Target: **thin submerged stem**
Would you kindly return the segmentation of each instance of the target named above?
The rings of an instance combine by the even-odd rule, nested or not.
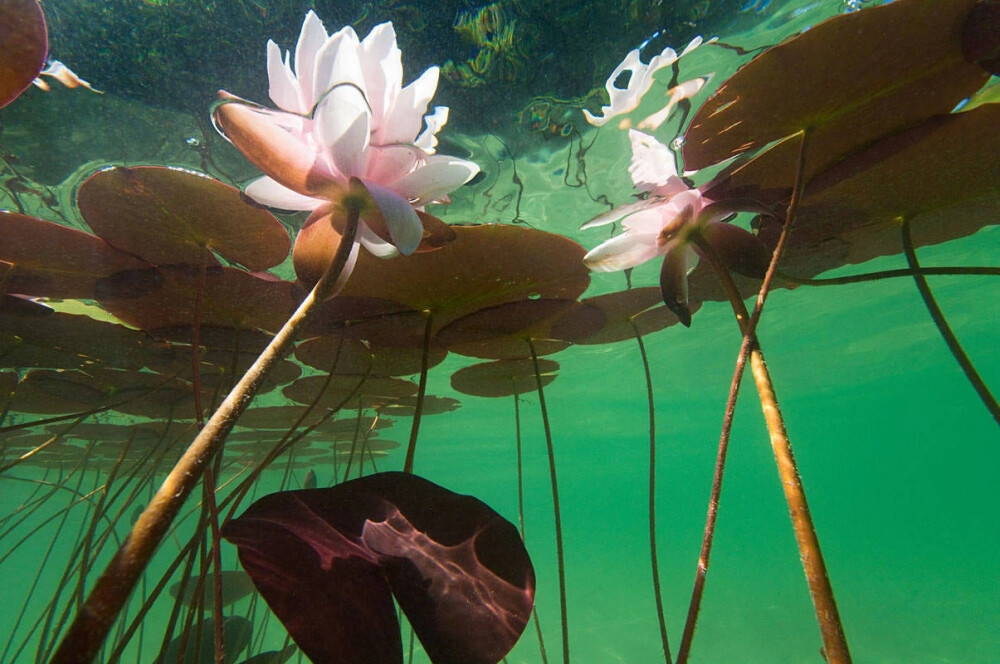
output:
[[[643,365],[646,384],[649,425],[649,465],[648,488],[648,525],[652,579],[662,650],[666,664],[671,664],[672,660],[670,652],[663,605],[658,560],[656,530],[656,447],[655,408],[652,381],[648,358],[642,336],[633,316],[628,319],[635,334]]]
[[[921,269],[915,250],[907,218],[900,217],[903,248],[917,288],[929,313],[951,353],[960,366],[966,377],[995,421],[1000,425],[1000,405],[976,369],[951,328],[937,303]]]
[[[539,401],[546,441],[550,470],[550,478],[553,498],[554,523],[556,543],[561,616],[563,657],[563,664],[570,664],[569,653],[568,614],[565,573],[564,552],[562,533],[561,517],[554,450],[538,360],[537,354],[533,343],[529,337],[527,341],[531,354],[539,396]]]
[[[421,368],[412,424],[408,446],[403,469],[404,473],[413,473],[415,450],[426,392],[429,364],[429,350],[433,317],[433,312],[427,311],[427,321],[426,319],[422,345]]]
[[[211,417],[171,471],[153,499],[140,516],[127,539],[100,576],[82,608],[78,613],[51,660],[52,664],[79,664],[93,661],[135,586],[180,509],[241,414],[246,410],[271,367],[283,358],[316,305],[334,295],[352,255],[357,249],[355,243],[359,222],[360,209],[357,203],[349,200],[347,204],[347,220],[340,244],[325,273],[300,305]]]
[[[781,272],[777,273],[781,279],[793,284],[812,286],[842,285],[867,282],[900,277],[910,277],[919,278],[927,276],[1000,276],[1000,267],[977,266],[924,267],[916,265],[906,268],[880,271],[855,275],[848,275],[840,277],[810,278],[799,277]]]

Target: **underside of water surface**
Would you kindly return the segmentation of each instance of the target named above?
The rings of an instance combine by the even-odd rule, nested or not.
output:
[[[45,662],[635,663],[991,664],[1000,661],[1000,405],[1000,132],[1000,4],[992,0],[801,0],[532,2],[378,2],[9,0],[0,34],[0,663]],[[386,108],[401,94],[373,53],[331,46],[314,63],[335,73],[313,91],[305,82],[307,21],[364,40],[391,20],[405,86],[436,65],[437,79],[409,126]],[[240,379],[277,343],[265,375],[248,387]],[[299,85],[283,100],[278,76]],[[304,321],[282,341],[304,303]],[[363,120],[338,129],[343,113]],[[405,240],[406,222],[423,232]]]

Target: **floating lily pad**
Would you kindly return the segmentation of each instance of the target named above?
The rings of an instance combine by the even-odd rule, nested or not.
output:
[[[35,0],[4,0],[0,5],[0,108],[4,107],[20,95],[39,74],[44,66],[48,52],[48,40],[45,20],[40,4]]]
[[[244,514],[224,527],[223,535],[238,547],[240,560],[266,601],[301,649],[312,661],[345,664],[398,664],[404,657],[394,597],[430,658],[435,664],[494,664],[502,659],[519,638],[532,611],[535,584],[533,567],[516,528],[474,497],[457,495],[412,474],[379,473],[329,488],[280,492],[257,501]]]
[[[699,169],[764,146],[808,128],[810,133],[806,158],[807,179],[824,170],[842,156],[886,134],[913,125],[933,115],[946,113],[984,84],[989,76],[978,64],[966,62],[962,49],[963,24],[977,0],[899,0],[885,5],[837,16],[778,46],[769,49],[736,72],[699,108],[686,134],[683,152],[686,169]],[[797,147],[788,147],[791,158],[774,165],[778,170],[758,170],[771,184],[790,188],[795,178]]]
[[[0,277],[0,291],[27,295],[60,298],[93,298],[97,281],[124,270],[140,269],[149,265],[117,250],[95,236],[54,223],[17,213],[0,211],[0,264],[6,264],[7,269]]]
[[[583,299],[553,325],[553,332],[560,337],[581,345],[592,345],[616,342],[636,337],[636,328],[640,334],[645,335],[679,323],[678,316],[662,305],[662,296],[659,287],[642,287]],[[692,314],[700,307],[701,302],[692,302],[690,306]]]
[[[146,330],[194,325],[197,319],[202,325],[246,329],[261,329],[274,332],[281,328],[294,309],[293,284],[261,278],[237,269],[225,267],[208,268],[203,275],[198,268],[189,266],[171,266],[120,272],[103,280],[98,286],[96,298],[104,308],[126,323]]]
[[[988,104],[966,112],[937,117],[916,128],[882,140],[863,150],[816,179],[807,190],[782,267],[787,273],[808,277],[841,264],[862,262],[878,256],[902,253],[898,217],[909,218],[914,242],[918,245],[934,244],[973,233],[986,225],[1000,223],[1000,152],[997,141],[997,130],[1000,125],[1000,105]]]
[[[451,377],[451,387],[461,393],[475,396],[490,397],[502,397],[531,392],[539,389],[534,364],[531,359],[512,359],[477,364],[456,371]],[[538,364],[541,381],[543,387],[555,380],[559,365],[554,361],[540,358]]]
[[[342,292],[344,296],[374,297],[399,302],[415,310],[430,312],[433,317],[433,329],[437,330],[455,319],[492,306],[529,299],[575,299],[589,286],[589,272],[583,264],[584,248],[570,239],[551,233],[509,225],[484,225],[471,227],[455,227],[456,240],[436,251],[416,254],[402,258],[382,259],[361,252],[353,274]]]
[[[421,405],[421,416],[442,414],[456,411],[461,405],[458,400],[450,397],[442,397],[434,395],[425,395]],[[416,397],[399,397],[379,410],[382,415],[405,417],[412,417],[416,410]]]
[[[30,346],[43,358],[49,353],[57,364],[48,366],[65,366],[61,363],[66,355],[77,358],[77,364],[88,362],[99,362],[109,366],[127,369],[140,369],[149,357],[148,350],[157,344],[145,334],[118,324],[96,320],[87,316],[52,311],[47,317],[0,315],[0,347],[3,346],[2,336],[5,331],[15,334],[22,348]]]
[[[348,376],[334,375],[325,387],[327,376],[310,376],[297,380],[283,389],[283,394],[288,398],[301,404],[311,404],[321,394],[316,408],[327,409],[336,407],[349,397],[347,405],[356,404],[358,397],[369,395],[392,397],[409,396],[416,393],[417,387],[414,383],[394,378],[380,377],[367,377],[360,375]]]
[[[303,363],[325,372],[344,374],[366,374],[373,376],[405,376],[419,373],[421,369],[422,349],[418,347],[389,347],[369,346],[354,338],[340,338],[337,334],[307,340],[299,344],[295,351],[296,358]],[[428,355],[428,367],[433,367],[441,363],[447,355],[447,351],[439,348],[430,348]]]
[[[239,190],[204,175],[176,168],[149,166],[132,168],[114,167],[99,171],[86,180],[79,189],[77,200],[81,215],[95,233],[113,246],[156,265],[184,264],[197,266],[218,264],[213,252],[252,271],[266,270],[285,260],[290,248],[290,239],[286,230],[267,210],[248,204]]]
[[[571,342],[554,337],[551,330],[554,321],[574,305],[574,301],[553,299],[531,300],[526,299],[483,309],[453,321],[439,331],[433,342],[458,354],[485,359],[516,359],[530,357],[532,346],[537,355],[548,355],[564,350]]]

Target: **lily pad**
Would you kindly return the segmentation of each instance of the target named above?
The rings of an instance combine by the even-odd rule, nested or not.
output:
[[[419,373],[421,369],[422,349],[418,347],[399,347],[371,346],[353,338],[341,338],[337,334],[307,340],[299,344],[295,351],[296,358],[303,363],[325,372],[344,374],[366,374],[373,376],[406,376]],[[447,355],[446,349],[430,348],[428,355],[428,367],[433,367],[441,363]]]
[[[0,264],[7,268],[0,276],[0,291],[26,295],[59,298],[93,298],[97,281],[124,270],[136,270],[149,265],[117,250],[95,236],[54,223],[18,213],[0,211]]]
[[[554,321],[574,305],[571,300],[548,299],[534,300],[526,299],[480,310],[456,320],[440,330],[434,339],[434,343],[458,354],[485,359],[516,359],[530,357],[532,345],[537,355],[549,355],[565,349],[570,345],[569,341],[555,338],[551,330]]]
[[[451,387],[461,393],[475,396],[490,397],[502,397],[532,392],[538,389],[538,382],[533,361],[529,359],[512,359],[477,364],[456,371],[451,377]],[[543,388],[554,380],[560,364],[540,357],[538,361],[539,372]]]
[[[509,225],[483,225],[470,227],[455,227],[456,239],[440,249],[396,259],[380,259],[361,251],[354,272],[340,295],[372,297],[395,301],[414,309],[431,313],[435,332],[453,320],[485,308],[528,299],[575,299],[589,286],[589,272],[583,264],[584,248],[570,239],[551,233]]]
[[[532,611],[535,581],[532,565],[516,528],[479,500],[456,494],[414,475],[394,472],[375,474],[329,488],[280,492],[257,501],[244,514],[224,527],[223,536],[238,546],[240,560],[269,606],[307,657],[313,661],[346,664],[398,664],[403,661],[403,648],[394,600],[398,603],[434,664],[494,664],[504,657],[520,636]]]
[[[140,270],[123,271],[103,280],[98,286],[96,298],[104,308],[126,323],[147,330],[195,325],[196,320],[200,325],[247,329],[260,329],[274,332],[281,328],[294,309],[293,284],[261,278],[241,270],[225,267],[212,267],[203,271],[193,266],[170,266]]]
[[[40,4],[35,0],[4,0],[0,5],[0,108],[4,107],[20,95],[39,74],[44,66],[48,52],[48,41],[46,23]]]
[[[290,239],[286,230],[268,211],[248,203],[239,190],[201,174],[177,168],[149,166],[145,167],[113,167],[99,171],[86,180],[79,189],[77,200],[81,215],[94,232],[116,248],[139,257],[155,265],[185,264],[197,266],[218,264],[213,252],[252,271],[266,270],[285,260],[290,248]]]
[[[807,180],[850,152],[893,131],[912,126],[933,115],[947,113],[984,84],[990,75],[977,64],[966,61],[962,51],[965,20],[978,0],[899,0],[888,4],[834,17],[790,40],[768,50],[737,71],[699,108],[686,134],[683,152],[686,169],[700,169],[806,130],[810,130],[805,161]],[[790,188],[795,179],[797,147],[788,148],[792,158],[783,161],[767,174],[769,181]]]
[[[1000,207],[1000,152],[997,141],[997,129],[1000,125],[1000,105],[988,104],[970,111],[933,118],[919,127],[879,141],[817,178],[808,188],[781,268],[797,276],[808,276],[847,263],[859,263],[878,256],[902,253],[898,218],[909,218],[915,245],[928,245],[968,235],[987,225],[1000,223],[997,212]]]
[[[642,287],[582,299],[573,309],[566,312],[553,326],[553,331],[557,336],[571,340],[574,344],[589,345],[611,343],[636,337],[636,327],[641,335],[646,335],[679,322],[677,316],[666,307],[658,307],[663,302],[659,287]],[[689,305],[693,314],[700,306],[700,302],[695,302]]]

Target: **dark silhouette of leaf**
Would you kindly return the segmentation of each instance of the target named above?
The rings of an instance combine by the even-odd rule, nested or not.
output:
[[[509,651],[521,634],[533,607],[534,570],[515,527],[475,498],[455,494],[414,475],[394,472],[372,475],[330,488],[281,492],[264,497],[224,528],[223,535],[238,546],[240,559],[266,601],[307,656],[316,664],[402,664],[402,644],[393,600],[394,596],[434,664],[495,664]]]
[[[48,51],[47,30],[43,12],[37,0],[4,0],[0,5],[0,108],[4,107],[16,98],[32,83],[44,66]]]

